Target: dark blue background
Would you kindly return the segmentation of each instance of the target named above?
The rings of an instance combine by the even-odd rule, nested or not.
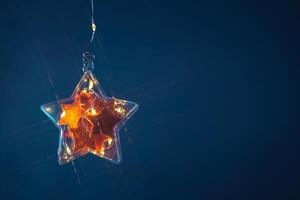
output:
[[[88,0],[73,1],[61,0],[2,1],[0,7],[0,56],[1,60],[0,87],[1,94],[0,107],[1,118],[0,125],[0,199],[197,199],[201,200],[238,199],[300,199],[299,124],[300,25],[299,8],[295,1],[181,1],[107,1],[95,0],[95,16],[97,31],[93,50],[96,56],[95,73],[108,95],[139,102],[140,108],[127,125],[128,133],[121,131],[122,152],[124,161],[119,166],[92,156],[85,156],[71,164],[61,166],[57,165],[58,130],[39,109],[41,104],[60,98],[68,97],[81,77],[81,56],[90,38],[90,5]]]

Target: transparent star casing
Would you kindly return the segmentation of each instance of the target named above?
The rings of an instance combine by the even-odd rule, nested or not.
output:
[[[67,163],[75,159],[88,153],[91,153],[102,158],[106,159],[115,163],[121,163],[121,157],[119,137],[118,131],[135,112],[138,108],[138,104],[128,101],[107,97],[90,69],[86,69],[81,79],[70,98],[65,99],[45,104],[41,106],[42,111],[51,119],[60,130],[58,154],[58,163],[63,164]]]

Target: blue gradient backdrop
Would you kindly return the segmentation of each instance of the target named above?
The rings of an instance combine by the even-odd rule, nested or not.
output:
[[[299,18],[299,4],[295,1],[175,1],[134,1],[106,1],[95,0],[95,17],[97,28],[94,50],[96,56],[95,73],[109,95],[138,102],[141,107],[127,125],[128,133],[121,131],[122,151],[124,162],[118,166],[92,156],[86,156],[62,167],[57,164],[58,130],[39,109],[41,104],[70,95],[81,77],[81,55],[90,37],[90,5],[88,0],[69,1],[65,0],[30,0],[26,1],[0,1],[0,56],[1,60],[0,87],[1,94],[0,103],[0,199],[58,199],[140,200],[152,199],[192,199],[207,200],[300,199],[299,122],[300,25]]]

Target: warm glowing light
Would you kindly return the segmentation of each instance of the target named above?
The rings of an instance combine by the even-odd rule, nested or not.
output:
[[[112,139],[110,137],[108,140],[108,145],[110,146],[112,143]]]
[[[92,115],[96,115],[97,114],[94,108],[91,108],[91,111]]]
[[[61,125],[69,125],[70,128],[76,128],[78,127],[78,123],[80,119],[83,112],[83,110],[80,105],[74,104],[68,104],[64,105],[63,103],[62,108],[63,106],[63,111],[60,118],[59,123]]]
[[[123,114],[125,111],[126,110],[120,107],[116,107],[115,110],[116,111],[121,114]]]
[[[138,105],[134,103],[113,98],[106,97],[104,91],[102,91],[98,81],[95,78],[91,71],[87,71],[82,78],[72,94],[73,95],[69,98],[46,104],[41,107],[44,112],[51,118],[60,130],[60,137],[58,153],[58,160],[60,164],[64,164],[88,153],[92,153],[103,158],[110,160],[117,163],[121,162],[121,157],[118,136],[118,132],[125,123],[138,107]]]
[[[61,118],[65,117],[66,113],[64,110],[61,115]]]
[[[94,23],[92,23],[92,29],[94,33],[96,30],[96,24]]]
[[[122,120],[122,116],[126,113],[124,102],[120,101],[112,100],[108,101],[104,100],[99,97],[91,90],[82,89],[77,95],[76,93],[73,103],[69,104],[62,104],[63,111],[58,122],[60,126],[61,125],[68,125],[71,134],[68,134],[68,138],[74,141],[72,145],[67,147],[66,150],[68,154],[84,152],[87,149],[91,149],[96,152],[101,156],[110,156],[106,154],[106,150],[110,149],[114,147],[113,138],[115,137],[114,130],[115,125]],[[89,89],[93,88],[93,81],[89,81]],[[116,150],[110,151],[111,155]]]
[[[48,112],[51,112],[53,110],[49,107],[47,107],[44,109]]]
[[[100,153],[101,156],[104,156],[105,154],[105,149],[103,148],[101,148]]]
[[[92,80],[90,80],[89,83],[89,90],[90,90],[93,88],[93,84],[94,85]]]
[[[126,111],[125,107],[124,109],[125,102],[121,101],[116,101],[115,99],[114,104],[114,110],[121,115],[124,115]]]
[[[68,154],[71,154],[71,151],[69,147],[67,146],[66,145],[66,150]]]

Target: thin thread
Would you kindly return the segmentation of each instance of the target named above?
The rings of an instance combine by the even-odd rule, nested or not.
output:
[[[94,13],[94,9],[93,0],[91,0],[91,4],[92,18],[92,24],[94,21],[94,15],[93,17]]]
[[[92,40],[93,41],[96,29],[96,24],[94,22],[94,4],[93,0],[91,0],[91,20],[92,34],[90,41],[92,44]]]

